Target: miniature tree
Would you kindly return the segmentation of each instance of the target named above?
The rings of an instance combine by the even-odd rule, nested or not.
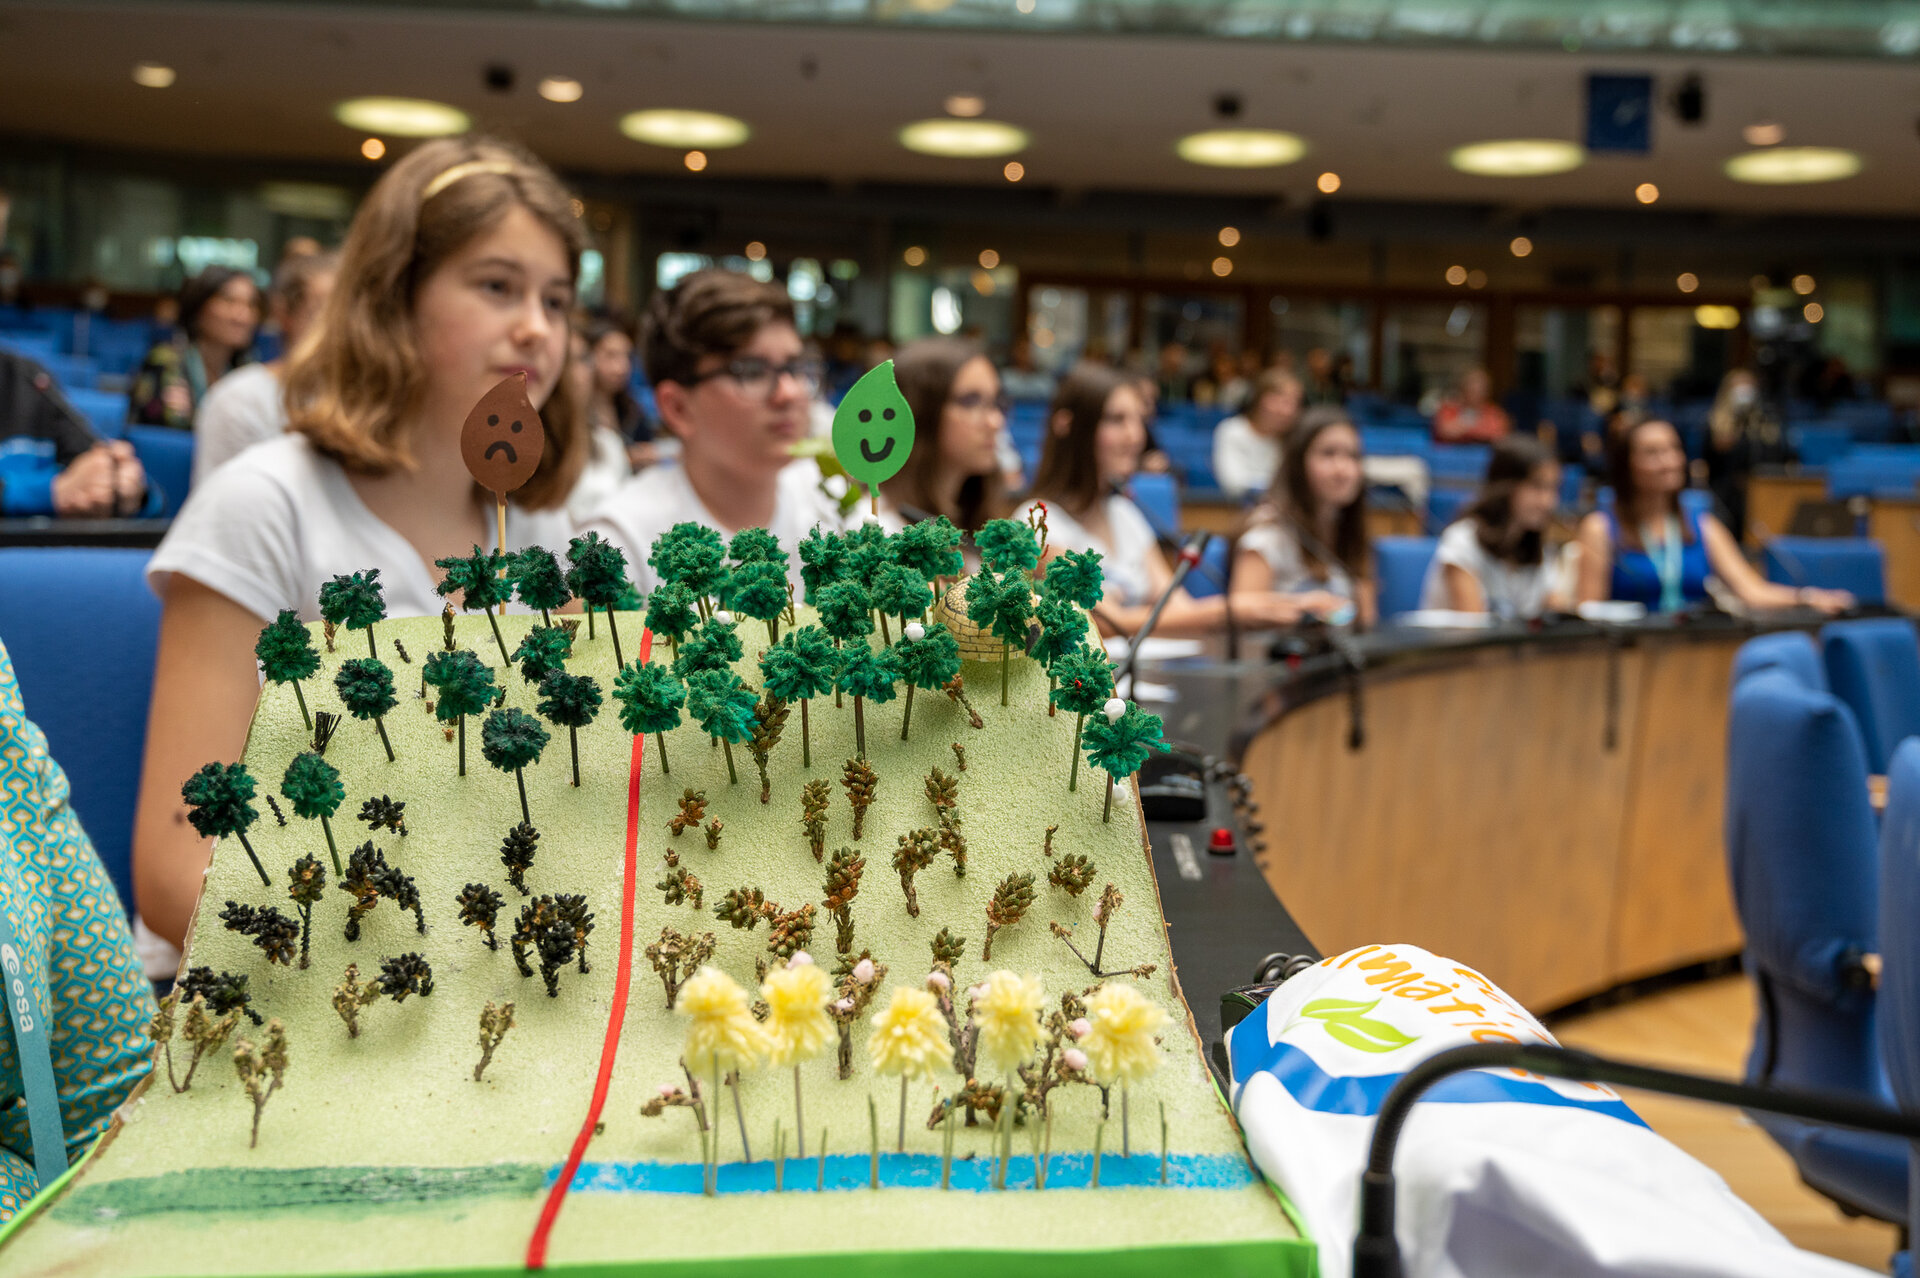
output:
[[[424,998],[432,994],[433,986],[431,966],[423,956],[415,951],[383,959],[381,963],[381,976],[377,979],[381,993],[398,1003],[403,1003],[408,996],[417,994]]]
[[[680,642],[699,625],[700,619],[696,597],[683,583],[669,581],[659,585],[650,598],[646,614],[646,625],[657,635],[664,636],[671,644],[673,656],[677,659]]]
[[[915,569],[930,581],[936,582],[943,577],[959,576],[964,570],[964,559],[960,549],[962,534],[945,515],[929,520],[920,520],[909,525],[893,538],[893,554],[898,563]]]
[[[385,664],[374,658],[346,660],[336,673],[335,686],[344,706],[353,717],[374,722],[389,762],[395,761],[395,755],[384,725],[384,717],[397,703],[392,672]]]
[[[589,614],[595,606],[605,610],[618,667],[625,666],[613,611],[624,597],[627,584],[625,555],[617,546],[604,540],[596,533],[590,532],[571,539],[568,555],[570,567],[566,575],[567,586],[587,605]]]
[[[808,837],[810,848],[817,862],[825,856],[825,840],[831,783],[823,778],[808,781],[802,791],[802,823]]]
[[[724,749],[731,784],[737,784],[737,774],[731,749],[732,743],[748,741],[752,737],[755,700],[750,690],[730,669],[700,671],[689,678],[687,692],[687,711],[708,735],[720,738]]]
[[[385,794],[365,800],[356,819],[368,825],[370,830],[378,832],[382,827],[403,837],[408,833],[404,818],[405,801],[395,801]]]
[[[857,755],[865,759],[864,732],[864,704],[868,701],[883,704],[894,699],[900,673],[898,662],[891,648],[875,650],[858,643],[841,664],[836,681],[837,688],[852,697],[854,702]]]
[[[914,884],[914,875],[931,864],[939,849],[937,834],[930,828],[922,827],[900,835],[893,859],[893,866],[899,876],[905,896],[909,915],[917,918],[920,912]]]
[[[720,833],[723,828],[723,823],[716,817],[708,822],[705,830],[707,847],[711,851],[718,851],[720,839]]]
[[[943,814],[957,807],[957,782],[954,777],[946,773],[936,765],[925,779],[924,788],[928,799],[935,809],[937,814]]]
[[[678,726],[681,721],[681,709],[687,699],[687,689],[671,671],[663,666],[636,662],[620,671],[613,685],[613,695],[620,708],[620,721],[625,731],[636,736],[651,732],[655,734],[659,750],[662,773],[671,775],[664,740],[664,732]]]
[[[842,955],[836,961],[834,968],[836,998],[829,1010],[836,1024],[839,1037],[838,1060],[838,1075],[843,1081],[852,1077],[851,1029],[854,1021],[861,1016],[877,992],[888,971],[887,965],[875,961],[868,950],[856,955]]]
[[[257,1147],[259,1123],[268,1099],[281,1087],[288,1062],[286,1039],[282,1023],[277,1018],[268,1024],[265,1045],[260,1049],[245,1038],[237,1042],[233,1057],[237,1074],[253,1105],[250,1148]]]
[[[1154,750],[1167,748],[1161,736],[1162,722],[1159,717],[1143,711],[1134,703],[1128,702],[1122,714],[1116,719],[1096,718],[1086,729],[1086,754],[1090,765],[1102,768],[1107,774],[1107,785],[1103,813],[1103,822],[1110,819],[1112,791],[1116,780],[1131,776],[1137,772]]]
[[[1018,1070],[1033,1058],[1042,1038],[1041,1013],[1045,999],[1039,980],[1003,970],[991,973],[973,992],[971,1011],[978,1061],[988,1069],[1005,1077],[1007,1099],[1000,1108],[1000,1153],[995,1174],[995,1187],[1004,1189],[1013,1118],[1019,1103]]]
[[[508,573],[512,565],[508,556],[497,550],[489,551],[476,544],[470,556],[440,558],[434,562],[445,574],[436,587],[437,594],[450,599],[455,592],[461,593],[461,607],[465,612],[480,611],[486,616],[504,663],[511,664],[512,660],[499,629],[494,609],[510,599],[513,585]]]
[[[1058,684],[1050,693],[1051,703],[1076,714],[1069,792],[1077,790],[1077,773],[1081,743],[1086,717],[1101,711],[1114,692],[1112,665],[1103,648],[1090,646],[1071,651],[1056,660],[1050,672]]]
[[[253,937],[255,945],[263,951],[269,963],[292,964],[296,954],[296,943],[301,935],[300,925],[274,907],[255,907],[228,900],[219,917],[226,929]]]
[[[209,966],[195,966],[190,969],[186,978],[177,987],[186,1001],[203,997],[208,1009],[214,1016],[224,1016],[230,1012],[244,1013],[257,1027],[265,1022],[251,1007],[246,976],[222,971],[217,973]]]
[[[362,986],[358,979],[358,969],[356,964],[348,964],[342,981],[335,989],[330,1001],[334,1009],[348,1027],[350,1037],[357,1038],[359,1033],[358,1016],[360,1010],[380,997],[381,987],[378,977]]]
[[[292,687],[306,726],[310,731],[312,722],[300,685],[301,681],[315,673],[320,665],[319,655],[313,648],[308,630],[293,609],[279,610],[276,619],[261,631],[254,650],[268,682],[288,684]]]
[[[970,725],[975,731],[984,728],[983,720],[966,695],[964,680],[960,674],[956,674],[941,689],[956,705],[961,707],[969,717]]]
[[[687,787],[678,801],[679,811],[668,822],[671,833],[675,838],[689,828],[697,829],[705,818],[707,799],[704,791]]]
[[[543,679],[539,688],[541,698],[537,705],[539,713],[558,727],[564,727],[568,730],[572,771],[572,784],[577,788],[580,784],[577,732],[579,728],[589,726],[597,716],[602,702],[602,694],[597,683],[591,676],[571,674],[563,670],[553,670]]]
[[[1068,853],[1050,869],[1048,876],[1049,883],[1064,890],[1071,896],[1076,898],[1091,884],[1096,872],[1095,866],[1084,854]]]
[[[1034,900],[1034,876],[1030,873],[1008,873],[996,888],[986,908],[987,928],[982,957],[983,961],[990,961],[994,936],[1002,928],[1012,926],[1024,917]]]
[[[333,625],[367,632],[370,657],[377,658],[373,626],[386,616],[382,587],[379,583],[380,569],[374,568],[348,575],[336,576],[320,586],[318,600],[323,619]]]
[[[869,590],[879,617],[883,641],[891,645],[892,640],[887,625],[887,616],[897,617],[904,626],[908,620],[922,617],[933,602],[933,594],[928,578],[917,569],[897,562],[880,565]]]
[[[572,931],[574,950],[577,956],[578,971],[584,975],[590,972],[587,958],[588,940],[594,925],[594,916],[587,910],[584,894],[562,894],[555,896],[560,921]]]
[[[551,611],[562,607],[573,597],[556,554],[541,546],[530,546],[514,555],[511,570],[515,594],[523,605],[541,612],[543,627],[552,628]]]
[[[754,708],[752,731],[748,741],[749,750],[755,762],[761,783],[760,801],[764,804],[770,802],[771,783],[768,768],[771,751],[781,739],[789,713],[789,703],[769,693],[764,693]]]
[[[1053,667],[1062,657],[1086,646],[1087,616],[1069,600],[1043,596],[1035,612],[1041,630],[1031,650],[1031,655],[1049,670],[1049,716],[1054,713],[1055,707],[1052,701],[1052,692],[1057,685]]]
[[[838,649],[853,641],[873,634],[872,600],[865,585],[857,580],[843,579],[823,587],[812,601],[817,611],[821,628],[833,639]]]
[[[793,1068],[796,1131],[800,1133],[797,1156],[804,1157],[804,1126],[800,1066],[823,1052],[833,1028],[827,1005],[832,996],[831,980],[805,953],[793,953],[786,964],[767,972],[759,992],[767,1010],[766,1023],[769,1064],[777,1068]]]
[[[485,884],[468,883],[455,898],[461,923],[466,926],[475,926],[482,929],[484,942],[489,950],[497,950],[498,946],[494,928],[503,900],[498,892]]]
[[[744,656],[744,649],[737,635],[735,623],[715,618],[709,619],[684,640],[674,658],[674,671],[684,680],[696,673],[708,670],[727,670]]]
[[[507,871],[509,882],[524,895],[530,894],[525,882],[525,873],[532,865],[537,849],[539,831],[529,823],[524,821],[511,829],[505,837],[501,849],[501,860]]]
[[[703,615],[710,617],[727,578],[726,548],[717,531],[697,523],[684,522],[673,526],[657,538],[649,554],[648,561],[662,581],[678,581],[699,598]]]
[[[348,942],[357,941],[361,933],[360,920],[376,906],[381,895],[379,885],[380,875],[387,867],[384,857],[370,841],[361,845],[350,854],[345,871],[338,875],[337,887],[354,898],[354,904],[350,906],[344,936]]]
[[[1102,968],[1105,941],[1112,921],[1124,901],[1124,896],[1114,884],[1108,882],[1092,913],[1098,929],[1098,938],[1094,956],[1089,960],[1072,941],[1073,929],[1055,922],[1049,925],[1051,933],[1059,937],[1097,979],[1120,975],[1128,975],[1143,978],[1153,974],[1157,965],[1149,963],[1110,971]]]
[[[411,911],[416,915],[416,931],[424,936],[426,930],[421,898],[415,880],[395,866],[384,864],[374,874],[372,880],[378,895],[393,900],[398,908]]]
[[[903,1153],[907,1093],[911,1080],[931,1081],[942,1066],[951,1062],[948,1024],[937,1007],[934,996],[925,989],[903,986],[893,988],[888,1006],[870,1019],[873,1029],[868,1045],[874,1073],[901,1077],[898,1150]]]
[[[967,864],[968,846],[961,827],[961,819],[957,807],[949,805],[938,809],[938,838],[941,847],[953,856],[955,877],[965,877]]]
[[[1023,520],[998,519],[987,522],[974,536],[985,570],[997,576],[1015,572],[1031,572],[1039,566],[1041,551],[1034,528]]]
[[[730,924],[734,929],[752,931],[761,920],[771,918],[780,911],[778,905],[767,901],[762,890],[755,887],[729,889],[712,911],[719,919]]]
[[[780,545],[777,537],[763,527],[749,526],[734,534],[728,544],[728,556],[738,565],[756,562],[774,563],[784,574],[789,564],[789,557]]]
[[[495,688],[493,674],[470,650],[460,649],[431,655],[423,667],[424,681],[436,688],[435,716],[441,723],[456,722],[458,729],[458,775],[465,777],[465,721],[467,716],[482,713],[492,701]]]
[[[738,614],[766,622],[770,644],[778,640],[778,620],[788,604],[786,568],[773,562],[756,560],[747,562],[734,569],[729,578],[725,597],[727,607]]]
[[[315,857],[307,855],[297,859],[289,869],[289,896],[300,916],[299,967],[305,970],[309,965],[309,953],[312,907],[322,899],[327,881],[325,870]]]
[[[511,772],[515,778],[524,821],[531,824],[524,782],[524,768],[537,762],[550,739],[550,734],[537,718],[516,707],[492,710],[482,724],[482,753],[488,762],[503,772]]]
[[[702,967],[685,986],[678,1009],[690,1019],[682,1058],[689,1070],[710,1070],[716,1097],[723,1074],[731,1081],[745,1161],[751,1161],[738,1086],[738,1073],[759,1064],[768,1047],[766,1032],[750,1012],[746,992],[727,975],[712,967]]]
[[[1028,629],[1032,614],[1032,596],[1027,579],[1016,571],[997,578],[984,571],[969,578],[965,594],[967,613],[970,620],[1003,642],[1002,676],[1002,706],[1008,705],[1008,689],[1011,652],[1017,643],[1024,652],[1028,639]]]
[[[238,839],[264,885],[272,884],[245,834],[257,818],[257,809],[250,803],[257,784],[243,763],[230,764],[208,763],[195,772],[182,786],[181,795],[188,807],[188,820],[199,835],[210,838],[233,837]]]
[[[933,963],[937,966],[943,966],[951,969],[963,958],[966,938],[955,937],[949,927],[943,927],[930,942]]]
[[[950,747],[955,756],[958,772],[965,772],[967,768],[965,749],[959,742],[952,742]]]
[[[499,1006],[489,999],[479,1016],[479,1043],[482,1054],[473,1071],[473,1076],[476,1083],[483,1081],[484,1072],[490,1063],[498,1046],[515,1023],[514,1016],[515,1004],[510,1000]]]
[[[841,954],[850,953],[853,937],[851,905],[858,894],[866,861],[851,848],[843,846],[835,851],[827,866],[823,906],[836,922],[836,951]]]
[[[804,600],[808,605],[817,605],[819,592],[842,577],[846,563],[846,546],[843,534],[825,531],[817,524],[798,545]]]
[[[1131,1084],[1149,1077],[1160,1065],[1160,1052],[1155,1035],[1170,1022],[1167,1013],[1130,985],[1104,984],[1086,997],[1087,1032],[1080,1037],[1080,1048],[1088,1058],[1090,1074],[1105,1088],[1119,1083],[1122,1093],[1123,1158],[1129,1154],[1128,1105]]]
[[[662,879],[654,886],[663,893],[664,902],[668,907],[688,903],[695,911],[702,908],[704,889],[701,881],[680,863],[678,854],[670,849],[665,856],[665,870]]]
[[[513,660],[518,666],[524,683],[538,684],[550,673],[563,669],[572,651],[573,633],[564,626],[535,626],[528,631],[514,651]]]
[[[937,623],[930,627],[910,622],[903,629],[903,636],[892,650],[907,688],[903,717],[901,739],[907,741],[916,689],[937,691],[960,674],[960,660],[957,640],[946,625]]]
[[[1086,610],[1097,606],[1104,597],[1103,573],[1100,566],[1102,557],[1098,551],[1061,551],[1048,562],[1041,583],[1043,598],[1063,600]]]
[[[674,1010],[680,987],[710,958],[716,944],[716,936],[711,932],[691,935],[669,927],[664,928],[658,941],[645,947],[646,958],[663,981],[667,1010]]]
[[[882,567],[895,561],[892,538],[878,521],[868,520],[852,526],[845,534],[845,567],[841,575],[842,579],[870,583]]]
[[[799,701],[801,709],[803,752],[803,768],[810,768],[810,732],[809,709],[811,699],[834,689],[838,655],[832,640],[823,629],[811,625],[794,629],[763,652],[760,661],[764,692],[788,703]]]
[[[236,1025],[239,1013],[237,1009],[220,1014],[212,1013],[208,1002],[202,994],[187,995],[187,1007],[181,1034],[194,1050],[183,1081],[174,1082],[170,1047],[171,1029],[171,1014],[164,1015],[166,1038],[161,1040],[166,1049],[169,1079],[176,1093],[190,1089],[193,1076],[201,1060],[224,1043]],[[168,996],[168,1003],[175,1006],[185,991],[177,990]],[[157,1027],[163,1018],[157,1016],[154,1023]]]
[[[337,770],[317,753],[307,751],[296,756],[284,774],[280,793],[290,801],[296,815],[304,819],[319,819],[337,875],[342,871],[329,820],[344,798],[344,789]]]
[[[775,912],[769,917],[770,933],[767,948],[777,961],[784,962],[793,958],[811,944],[817,909],[812,903],[806,903],[792,910]]]
[[[856,758],[847,761],[843,771],[843,781],[853,813],[852,837],[857,840],[861,838],[866,810],[872,804],[878,777],[864,759]]]

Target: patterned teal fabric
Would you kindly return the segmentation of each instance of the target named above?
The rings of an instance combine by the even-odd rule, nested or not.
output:
[[[155,1009],[116,892],[70,807],[67,777],[49,755],[43,734],[26,717],[9,656],[0,644],[0,855],[9,858],[0,881],[0,908],[6,909],[29,970],[50,974],[47,984],[53,1007],[40,1009],[51,1027],[51,1052],[70,1158],[77,1159],[105,1128],[114,1110],[150,1067],[150,1043],[144,1030]],[[0,1222],[10,1218],[36,1191],[21,1067],[10,1021],[0,1013]]]

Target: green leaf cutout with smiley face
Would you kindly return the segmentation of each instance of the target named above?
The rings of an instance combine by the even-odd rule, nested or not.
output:
[[[911,410],[895,383],[893,362],[889,359],[867,372],[849,389],[835,413],[831,439],[839,462],[855,480],[874,488],[901,470],[914,446],[915,428]]]

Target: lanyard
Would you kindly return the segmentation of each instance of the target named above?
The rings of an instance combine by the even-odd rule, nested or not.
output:
[[[1670,515],[1665,520],[1665,538],[1656,554],[1654,541],[1649,537],[1647,528],[1643,525],[1641,531],[1641,539],[1660,581],[1661,588],[1659,611],[1663,613],[1678,613],[1685,605],[1682,591],[1683,565],[1682,533],[1678,519]]]
[[[43,1188],[68,1170],[68,1160],[44,1010],[50,1007],[45,962],[28,971],[27,952],[11,922],[12,905],[23,901],[11,863],[13,852],[10,844],[0,837],[0,915],[0,975],[25,1089],[36,1177]]]

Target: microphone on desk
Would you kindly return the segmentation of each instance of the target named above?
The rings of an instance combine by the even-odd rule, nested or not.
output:
[[[1147,617],[1131,636],[1127,658],[1115,680],[1116,692],[1125,687],[1124,695],[1132,695],[1131,681],[1142,644],[1156,626],[1165,608],[1188,574],[1199,562],[1213,535],[1205,530],[1196,530],[1183,543],[1175,561],[1170,581],[1152,606]]]
[[[1196,559],[1191,567],[1199,570],[1205,578],[1218,588],[1222,600],[1227,642],[1226,652],[1228,660],[1237,660],[1239,655],[1239,631],[1232,604],[1229,572],[1216,571]],[[1169,529],[1155,520],[1153,513],[1135,501],[1135,506],[1164,547],[1177,547],[1181,544],[1177,529]],[[1123,482],[1109,482],[1108,487],[1111,495],[1120,496],[1132,501]]]

